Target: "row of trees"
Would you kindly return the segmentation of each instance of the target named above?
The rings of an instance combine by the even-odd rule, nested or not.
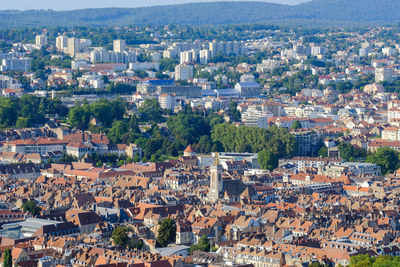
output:
[[[400,152],[394,150],[388,147],[382,147],[378,149],[374,153],[370,153],[363,149],[352,145],[348,143],[343,143],[338,146],[340,154],[344,161],[349,162],[356,162],[363,161],[375,164],[380,167],[383,175],[385,175],[393,172],[400,168]],[[258,161],[261,168],[271,170],[275,169],[278,165],[278,162],[282,155],[278,155],[278,153],[272,149],[267,148],[258,153]],[[319,154],[322,156],[327,156],[327,151],[324,147],[320,149]]]
[[[388,147],[382,147],[377,149],[374,153],[368,152],[364,149],[354,146],[349,143],[340,143],[338,147],[340,155],[344,161],[351,162],[356,162],[363,161],[375,164],[380,167],[383,175],[385,175],[393,172],[400,168],[400,153]]]
[[[349,267],[370,267],[395,266],[400,266],[400,257],[398,256],[381,255],[376,257],[373,257],[367,254],[362,254],[354,256],[350,257],[350,262]]]
[[[270,150],[279,158],[291,157],[294,156],[297,150],[297,144],[294,136],[292,136],[288,130],[280,127],[273,126],[267,129],[246,126],[236,127],[234,124],[223,123],[215,126],[213,129],[211,134],[213,142],[220,143],[225,151],[234,152],[250,152],[257,153],[263,150]]]
[[[392,173],[398,169],[400,168],[400,154],[399,152],[387,147],[380,147],[375,153],[371,154],[369,154],[366,158],[366,162],[373,163],[379,166],[380,166],[382,174],[386,175],[387,174]]]
[[[212,131],[212,141],[222,147],[224,151],[247,152],[259,153],[258,156],[258,161],[261,168],[271,170],[275,169],[278,165],[279,158],[293,157],[297,150],[297,145],[295,137],[286,129],[273,126],[266,130],[262,128],[245,126],[237,127],[233,124],[223,123],[215,126]]]
[[[116,120],[120,120],[123,118],[126,109],[125,104],[121,99],[110,101],[106,99],[101,99],[91,104],[86,102],[81,105],[78,105],[69,110],[69,122],[72,126],[81,130],[85,130],[88,129],[90,120],[94,118],[98,121],[99,124],[105,127],[111,127],[113,122]]]
[[[22,128],[45,123],[47,115],[57,115],[62,118],[68,114],[68,121],[72,127],[82,130],[90,130],[94,132],[105,132],[112,143],[136,143],[144,149],[144,159],[153,161],[162,160],[164,155],[175,156],[190,144],[200,153],[207,153],[214,151],[259,152],[263,150],[271,150],[272,156],[280,158],[294,155],[296,148],[294,139],[287,130],[273,127],[267,130],[259,128],[245,126],[237,128],[233,124],[223,123],[223,117],[215,113],[196,112],[189,108],[176,115],[172,115],[168,118],[167,123],[170,133],[158,127],[156,123],[163,121],[163,111],[156,99],[147,99],[144,104],[139,107],[139,119],[134,114],[126,118],[126,104],[120,99],[110,101],[105,98],[91,104],[87,102],[77,105],[70,109],[64,106],[59,99],[54,100],[45,98],[40,98],[30,95],[26,95],[20,98],[6,98],[0,99],[0,124],[3,128],[10,127]],[[240,115],[236,108],[236,103],[231,103],[228,114],[233,121],[239,119]],[[151,128],[142,134],[138,122],[153,123]],[[109,161],[116,162],[126,159],[116,158]],[[96,125],[89,123],[92,119],[96,120]],[[104,162],[103,158],[96,161]]]
[[[46,122],[46,115],[65,117],[68,113],[68,108],[62,104],[59,99],[54,99],[42,98],[31,95],[25,95],[19,98],[14,97],[10,98],[0,98],[0,128],[6,128],[13,127],[20,128],[29,127],[42,124]]]
[[[342,143],[338,145],[338,147],[340,154],[341,158],[345,161],[349,162],[353,162],[363,160],[365,160],[367,156],[367,152],[366,150],[353,145],[349,143]]]
[[[217,125],[223,122],[222,116],[214,113],[199,113],[193,112],[191,108],[189,108],[176,115],[170,116],[167,122],[168,127],[170,130],[174,137],[174,142],[178,150],[182,150],[190,144],[194,146],[197,151],[201,153],[208,153],[217,149],[211,138],[211,129]]]

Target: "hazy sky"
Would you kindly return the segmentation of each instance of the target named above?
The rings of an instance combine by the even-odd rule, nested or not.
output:
[[[157,5],[175,4],[179,4],[191,2],[206,2],[204,1],[214,2],[211,0],[10,0],[12,1],[1,0],[0,10],[11,9],[18,9],[22,10],[33,9],[43,9],[66,10],[86,8],[116,7],[139,7]],[[287,4],[295,4],[303,2],[307,2],[309,0],[263,0],[266,2],[271,2]]]

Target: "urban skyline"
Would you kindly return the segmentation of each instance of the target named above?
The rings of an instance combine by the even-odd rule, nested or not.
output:
[[[81,8],[73,11],[31,10],[0,11],[0,267],[355,267],[400,267],[400,27],[400,0],[318,0],[295,6],[255,2],[213,2],[138,8],[81,9],[116,5],[144,5],[135,0],[52,2],[41,0],[32,3],[24,2],[8,3],[12,8],[24,3],[24,8]],[[149,0],[146,4],[170,4],[188,0]]]

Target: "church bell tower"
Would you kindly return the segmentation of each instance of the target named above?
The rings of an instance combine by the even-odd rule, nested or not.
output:
[[[210,190],[208,196],[211,201],[217,201],[220,197],[223,192],[222,176],[223,172],[223,168],[221,164],[219,162],[219,155],[220,154],[216,153],[214,165],[210,167]]]

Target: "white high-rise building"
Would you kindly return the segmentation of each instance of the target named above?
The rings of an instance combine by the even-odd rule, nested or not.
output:
[[[0,75],[0,89],[4,89],[8,88],[11,89],[22,88],[22,85],[18,80],[8,76],[2,75]]]
[[[158,52],[152,52],[151,54],[151,58],[153,62],[160,62],[161,58],[161,54]]]
[[[180,64],[175,67],[175,80],[186,80],[184,81],[192,80],[193,78],[193,66],[189,64]]]
[[[259,72],[265,72],[273,70],[275,68],[280,66],[280,65],[279,61],[270,59],[266,59],[268,60],[263,60],[262,63],[258,64],[257,65],[256,71]]]
[[[59,51],[63,51],[67,49],[68,45],[68,37],[64,36],[61,35],[56,38],[56,47]]]
[[[47,46],[48,44],[48,40],[46,35],[42,34],[41,35],[37,35],[35,39],[36,43],[36,45],[41,47],[43,46]]]
[[[255,77],[253,75],[249,74],[245,74],[240,77],[240,82],[243,83],[251,83],[255,82]]]
[[[163,51],[163,57],[166,58],[174,58],[178,57],[178,53],[179,53],[178,49],[174,48],[168,48],[168,49]]]
[[[126,44],[125,40],[114,40],[113,43],[113,51],[119,53],[120,53],[124,52],[126,48]]]
[[[312,48],[311,46],[311,55],[314,56],[323,55],[327,53],[327,49],[324,47],[317,46],[313,46]]]
[[[101,50],[95,50],[90,53],[90,61],[93,63],[133,63],[137,61],[137,57],[135,52],[129,52],[125,51],[123,52],[117,52]]]
[[[243,44],[239,42],[218,42],[214,41],[210,43],[209,44],[209,50],[211,51],[211,55],[213,56],[222,55],[241,55],[243,52]]]
[[[193,63],[192,53],[189,52],[191,51],[183,51],[185,52],[180,52],[180,64],[189,63]]]
[[[389,57],[394,55],[395,53],[395,49],[391,47],[386,47],[382,49],[382,53],[384,56],[388,56]]]
[[[202,50],[200,50],[199,54],[199,58],[200,64],[207,64],[209,59],[211,58],[211,54],[210,50],[204,49]]]
[[[177,104],[178,104],[176,95],[174,94],[160,94],[158,98],[160,105],[160,107],[164,109],[168,109],[173,110]]]
[[[368,55],[371,51],[372,50],[368,47],[364,47],[366,48],[361,48],[359,51],[359,57],[363,57],[368,56]]]
[[[30,70],[31,68],[31,59],[29,58],[13,58],[9,59],[3,59],[2,61],[2,65],[1,67],[2,71],[16,71],[25,72]]]
[[[180,53],[180,64],[189,63],[195,63],[197,60],[197,51],[193,50],[188,50],[190,51],[184,51]]]
[[[68,41],[68,53],[71,57],[75,57],[79,52],[80,48],[80,39],[76,38],[69,38]]]
[[[268,118],[272,117],[275,115],[273,113],[268,110],[267,109],[267,108],[261,105],[256,105],[258,106],[249,106],[249,107],[246,111],[242,113],[242,120],[246,126],[254,126],[266,129],[268,128]]]
[[[375,71],[375,82],[377,82],[377,83],[386,81],[391,82],[393,81],[393,70],[388,68],[376,68]]]

